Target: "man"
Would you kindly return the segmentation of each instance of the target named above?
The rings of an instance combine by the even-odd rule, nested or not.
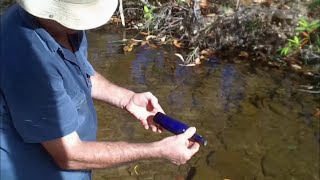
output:
[[[96,141],[97,119],[92,99],[96,99],[126,110],[139,120],[145,129],[150,129],[155,132],[161,132],[153,122],[152,118],[157,111],[163,112],[156,97],[150,93],[136,93],[111,83],[94,70],[87,60],[87,43],[84,31],[105,24],[113,14],[117,6],[117,0],[17,0],[18,4],[9,8],[1,18],[0,93],[0,170],[0,180],[43,180],[84,180],[91,179],[91,169],[111,167],[138,160],[164,158],[178,165],[185,163],[199,150],[199,144],[188,140],[195,132],[195,128],[190,128],[181,135],[168,137],[160,141],[149,143],[103,142]]]

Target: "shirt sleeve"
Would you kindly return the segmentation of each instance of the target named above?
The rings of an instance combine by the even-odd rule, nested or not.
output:
[[[58,60],[48,53],[40,56],[39,54],[25,53],[28,54],[27,59],[12,59],[9,64],[7,64],[5,85],[4,86],[4,93],[15,128],[25,142],[36,143],[51,140],[62,137],[75,131],[79,127],[77,109],[71,98],[67,93],[64,87],[63,80],[58,70],[53,62]]]

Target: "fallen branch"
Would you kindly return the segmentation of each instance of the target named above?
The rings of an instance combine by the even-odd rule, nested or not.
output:
[[[119,0],[119,9],[121,20],[123,27],[125,27],[125,20],[123,8],[123,0]]]

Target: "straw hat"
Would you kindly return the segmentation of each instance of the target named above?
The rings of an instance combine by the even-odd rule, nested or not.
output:
[[[95,28],[100,26],[106,23],[111,17],[115,11],[118,5],[118,0],[16,0],[19,5],[28,12],[33,15],[37,17],[47,19],[51,19],[56,21],[66,27],[71,29],[78,30],[85,30]]]

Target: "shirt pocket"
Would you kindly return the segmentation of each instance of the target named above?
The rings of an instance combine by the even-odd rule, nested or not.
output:
[[[86,102],[86,97],[85,93],[82,89],[78,88],[77,87],[70,96],[73,103],[77,110],[79,110]]]
[[[90,90],[92,87],[92,85],[90,77],[93,76],[94,76],[95,72],[94,68],[92,66],[87,59],[84,59],[83,62],[84,62],[83,64],[84,74],[86,78],[86,81],[87,85],[89,88]]]

